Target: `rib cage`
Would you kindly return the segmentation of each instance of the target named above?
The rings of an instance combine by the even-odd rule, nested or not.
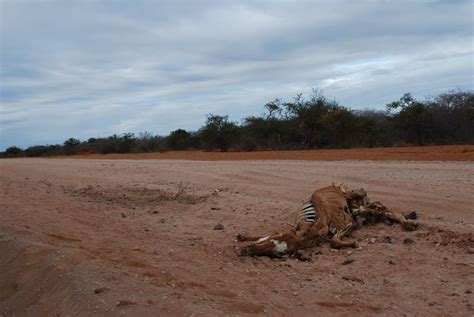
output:
[[[311,223],[315,222],[317,215],[316,210],[310,198],[303,206],[303,207],[300,212],[301,214],[301,218],[305,220],[306,222]]]

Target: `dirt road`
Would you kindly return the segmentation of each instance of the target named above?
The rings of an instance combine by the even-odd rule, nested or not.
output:
[[[25,315],[45,316],[64,315],[154,315],[158,312],[169,315],[237,315],[258,314],[303,316],[308,315],[420,315],[474,315],[474,162],[278,161],[83,160],[69,159],[16,159],[0,161],[0,316]],[[284,259],[238,257],[235,236],[242,231],[264,233],[273,228],[284,226],[314,189],[343,181],[350,187],[364,187],[371,198],[403,212],[416,210],[422,225],[417,232],[405,232],[397,225],[380,224],[354,232],[361,248],[335,251],[325,244],[313,250],[312,262]],[[416,244],[406,245],[402,240],[411,237]],[[213,230],[217,223],[224,225],[224,230]]]

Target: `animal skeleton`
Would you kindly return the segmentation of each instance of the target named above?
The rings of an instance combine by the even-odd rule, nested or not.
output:
[[[369,203],[366,191],[362,189],[348,192],[343,184],[337,186],[333,185],[315,191],[304,205],[291,229],[265,236],[252,236],[240,233],[237,237],[239,242],[249,241],[253,242],[241,248],[240,255],[259,255],[277,257],[286,254],[293,254],[297,251],[311,247],[323,240],[329,240],[331,247],[336,248],[351,247],[356,248],[357,244],[355,240],[343,240],[342,238],[347,236],[357,227],[365,223],[371,223],[385,221],[398,222],[405,230],[415,230],[419,223],[410,219],[395,211],[387,209],[381,202]]]

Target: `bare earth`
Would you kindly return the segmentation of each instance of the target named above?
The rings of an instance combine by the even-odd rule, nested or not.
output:
[[[143,153],[121,154],[84,154],[75,156],[75,158],[98,159],[131,159],[135,160],[152,159],[213,160],[309,160],[327,160],[331,161],[350,160],[374,160],[381,161],[390,160],[413,161],[474,161],[474,145],[447,145],[443,146],[397,147],[375,148],[330,149],[305,150],[291,151],[265,151],[243,152],[223,152],[189,151],[170,151],[162,153]]]
[[[320,161],[286,160],[244,161],[38,159],[0,160],[0,316],[106,315],[154,316],[158,312],[165,315],[237,315],[258,314],[304,316],[316,315],[404,315],[434,316],[446,315],[469,316],[474,314],[474,162]],[[365,187],[371,199],[404,212],[416,210],[422,225],[417,232],[405,232],[397,225],[380,224],[354,232],[362,248],[336,251],[324,244],[313,250],[312,262],[303,262],[291,258],[280,259],[237,257],[235,236],[240,232],[265,233],[286,223],[314,189],[343,181],[350,187]],[[409,236],[417,243],[409,246],[401,241]],[[223,224],[225,230],[213,230],[217,223]],[[386,242],[387,235],[395,239],[393,244]],[[355,260],[347,265],[341,264],[348,259]]]

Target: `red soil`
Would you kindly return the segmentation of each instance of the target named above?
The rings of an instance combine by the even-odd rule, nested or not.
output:
[[[382,315],[395,316],[472,316],[474,312],[474,186],[474,163],[470,162],[324,161],[231,161],[39,159],[0,159],[0,316],[118,316],[213,316],[217,315],[326,316]],[[291,258],[281,259],[238,257],[236,235],[241,232],[266,234],[286,224],[314,189],[343,181],[351,188],[365,187],[372,201],[380,200],[387,206],[403,212],[415,210],[422,225],[416,232],[403,231],[399,225],[380,224],[356,230],[351,236],[357,240],[362,249],[333,251],[326,243],[311,250],[312,262],[303,262]],[[472,152],[461,153],[466,146],[432,148],[286,152],[278,155],[329,153],[343,157],[342,153],[366,153],[417,157],[413,152],[432,158],[435,152],[443,157],[472,157]],[[244,157],[247,153],[185,153],[162,154],[200,157]],[[161,154],[113,156],[119,158],[150,158]],[[407,237],[417,242],[409,245],[401,242]],[[249,155],[268,155],[276,152],[256,152]],[[224,226],[224,230],[213,230],[218,222]]]
[[[103,159],[130,159],[134,160],[159,159],[212,160],[310,160],[379,160],[383,161],[387,160],[410,161],[474,161],[474,145],[451,145],[447,146],[400,147],[380,148],[366,148],[317,150],[279,151],[232,152],[224,152],[184,151],[172,151],[161,153],[104,154],[85,154],[74,156],[74,158]]]

